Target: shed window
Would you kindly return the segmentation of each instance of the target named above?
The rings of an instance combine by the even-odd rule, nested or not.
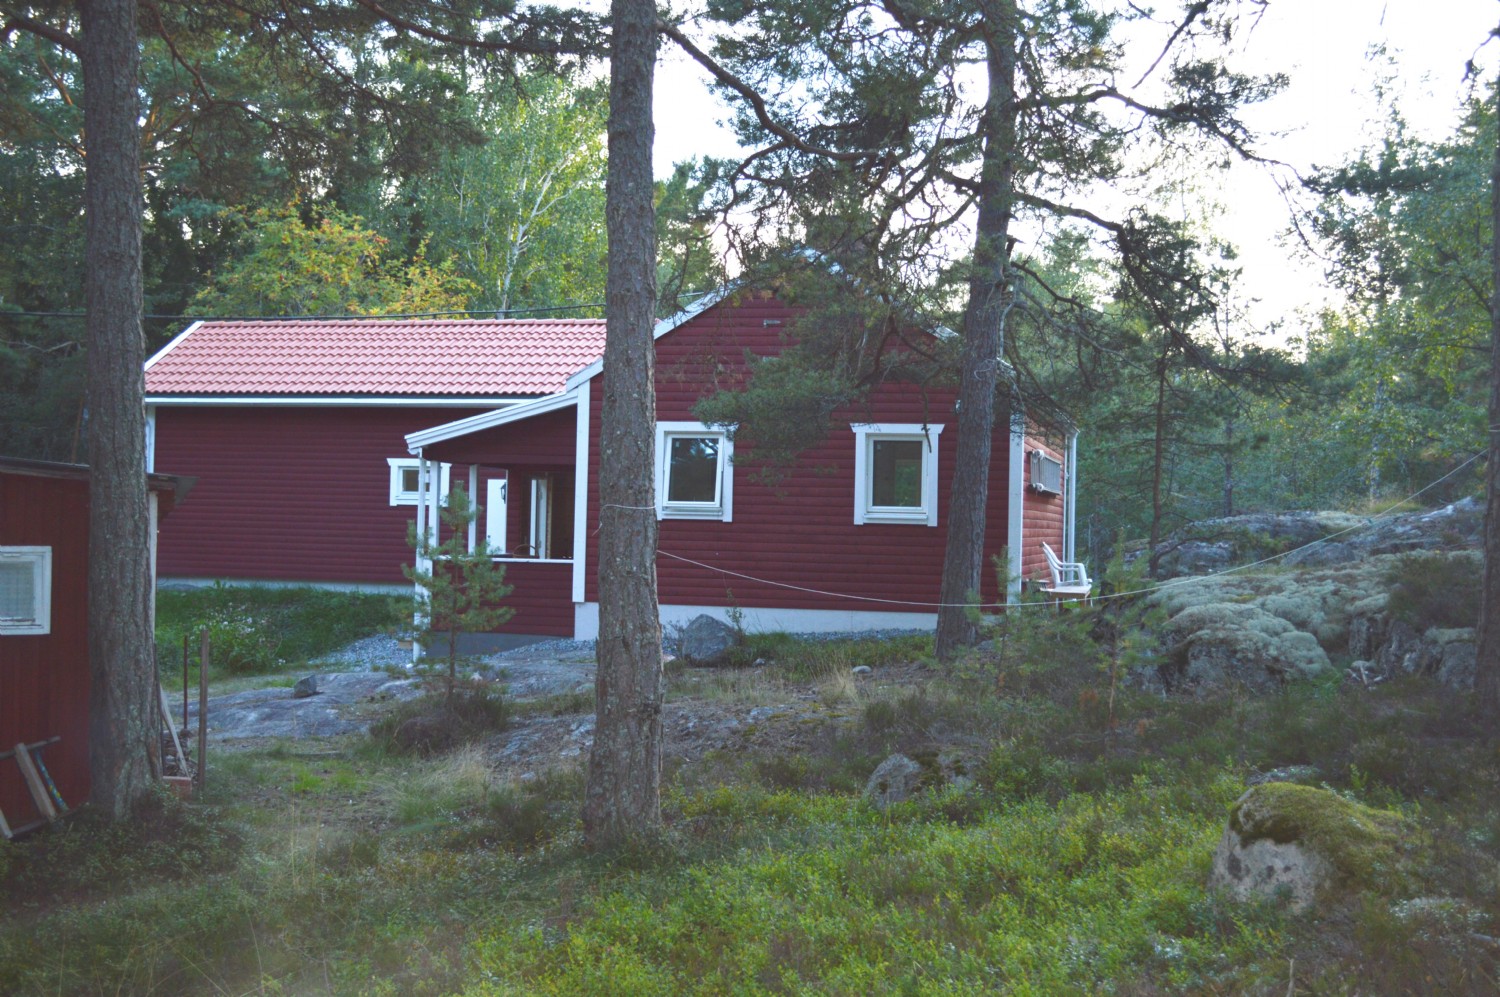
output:
[[[732,441],[725,430],[711,428],[700,423],[666,422],[658,424],[656,445],[658,518],[690,518],[732,521]]]
[[[937,479],[938,459],[937,440],[944,426],[912,424],[883,424],[879,425],[850,425],[856,437],[854,524],[893,523],[935,526],[937,522]]]
[[[41,546],[0,547],[0,635],[49,634],[50,630],[51,577],[52,548]]]

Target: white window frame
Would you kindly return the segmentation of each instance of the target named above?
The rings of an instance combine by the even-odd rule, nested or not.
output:
[[[415,506],[419,504],[420,498],[417,489],[407,490],[402,487],[403,470],[419,470],[420,458],[388,458],[389,474],[389,505],[394,506],[406,505]],[[443,504],[446,505],[450,484],[451,464],[441,463],[441,468],[439,493]]]
[[[50,620],[52,576],[52,546],[0,546],[0,561],[30,563],[33,572],[34,612],[30,618],[14,618],[0,617],[0,635],[41,635],[50,634]]]
[[[657,519],[693,519],[732,522],[733,508],[733,442],[728,430],[698,422],[684,421],[657,422],[655,440],[656,489]],[[668,457],[671,440],[684,437],[712,437],[718,441],[717,500],[713,502],[667,502],[670,464]]]
[[[938,439],[944,428],[943,424],[850,424],[855,437],[854,498],[853,521],[855,525],[878,524],[897,524],[937,526],[938,463],[939,453]],[[872,449],[877,441],[917,441],[923,443],[922,498],[920,507],[877,506],[872,503],[874,462]]]

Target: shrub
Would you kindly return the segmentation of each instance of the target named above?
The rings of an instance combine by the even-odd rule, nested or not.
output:
[[[488,683],[469,684],[460,682],[450,694],[428,695],[401,703],[371,726],[369,734],[374,742],[396,753],[428,756],[445,752],[460,744],[504,730],[509,722],[509,704],[498,686]]]
[[[1390,587],[1388,609],[1393,616],[1421,629],[1476,627],[1479,616],[1481,590],[1475,583],[1480,568],[1478,552],[1443,553],[1439,552],[1419,552],[1395,559],[1387,569],[1386,581]]]

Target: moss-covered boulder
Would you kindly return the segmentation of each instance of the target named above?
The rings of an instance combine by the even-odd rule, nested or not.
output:
[[[1294,910],[1304,910],[1332,890],[1398,890],[1405,877],[1406,854],[1419,840],[1419,832],[1400,814],[1366,807],[1324,789],[1287,783],[1272,782],[1253,787],[1235,803],[1213,859],[1209,885],[1245,899],[1257,896],[1286,898]]]

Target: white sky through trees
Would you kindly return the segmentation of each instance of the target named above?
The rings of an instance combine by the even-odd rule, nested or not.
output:
[[[1493,80],[1500,65],[1500,40],[1484,45],[1489,32],[1500,23],[1498,0],[1272,0],[1242,47],[1235,69],[1286,73],[1291,79],[1287,91],[1245,115],[1259,137],[1257,151],[1306,175],[1314,168],[1337,165],[1382,137],[1389,114],[1376,92],[1384,82],[1412,137],[1433,140],[1449,135],[1459,120],[1461,99],[1470,91],[1464,77],[1467,61],[1476,59],[1481,83]],[[1177,209],[1185,218],[1209,217],[1218,235],[1236,245],[1244,274],[1235,297],[1257,302],[1249,307],[1251,324],[1258,327],[1283,318],[1282,335],[1297,333],[1322,305],[1332,300],[1323,282],[1323,263],[1308,256],[1289,234],[1289,208],[1272,175],[1262,168],[1240,165],[1203,199],[1185,195]],[[740,150],[731,131],[722,123],[730,114],[709,92],[706,76],[681,53],[664,44],[657,77],[655,171],[659,179],[670,175],[672,163],[696,156],[731,156]],[[1142,59],[1154,59],[1160,40],[1141,43]]]

